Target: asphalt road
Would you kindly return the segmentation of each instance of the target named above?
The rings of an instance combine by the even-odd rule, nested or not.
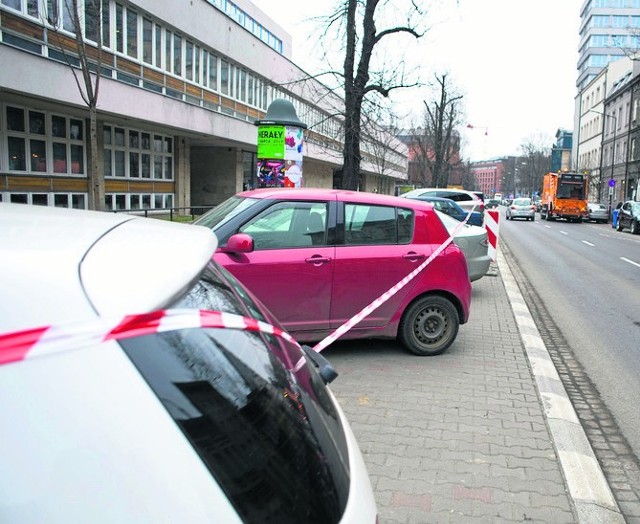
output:
[[[508,246],[523,272],[541,297],[557,325],[573,350],[577,360],[582,364],[636,455],[640,458],[640,409],[638,403],[640,396],[640,236],[633,236],[628,231],[617,232],[608,224],[569,223],[564,221],[541,221],[538,214],[535,222],[519,220],[511,221],[504,220],[504,208],[501,208],[500,237]]]

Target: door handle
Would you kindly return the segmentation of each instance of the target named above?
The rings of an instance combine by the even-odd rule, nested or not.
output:
[[[413,252],[411,252],[404,255],[403,254],[403,258],[410,260],[417,260],[426,258],[426,255]]]
[[[313,256],[305,259],[305,262],[310,263],[315,265],[319,265],[323,263],[327,263],[331,261],[331,258],[318,255],[319,256]]]

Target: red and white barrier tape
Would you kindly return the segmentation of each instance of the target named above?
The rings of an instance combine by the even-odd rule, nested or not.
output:
[[[173,309],[133,315],[111,319],[105,318],[76,325],[60,326],[48,326],[0,334],[0,365],[77,349],[111,340],[121,340],[149,334],[192,328],[225,328],[266,333],[280,337],[298,346],[297,342],[286,332],[269,324],[247,317],[216,311],[188,309]],[[296,367],[301,367],[303,360]]]

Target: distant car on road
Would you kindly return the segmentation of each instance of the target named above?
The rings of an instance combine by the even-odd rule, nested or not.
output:
[[[598,223],[607,223],[609,219],[607,208],[604,204],[596,203],[588,202],[588,216],[587,220]]]
[[[627,201],[622,206],[619,211],[616,231],[622,231],[625,227],[629,228],[632,234],[640,234],[640,201]]]
[[[462,221],[469,215],[467,223],[471,225],[479,226],[483,226],[483,214],[477,211],[470,212],[463,209],[454,201],[448,198],[429,196],[421,196],[407,197],[431,203],[435,209],[450,216],[459,221]]]
[[[356,440],[315,359],[321,356],[296,344],[282,329],[275,318],[243,285],[211,259],[217,240],[209,229],[130,215],[0,203],[0,272],[5,276],[0,297],[0,420],[2,443],[0,475],[0,521],[15,523],[169,522],[174,523],[304,522],[378,523],[373,491]]]
[[[488,253],[488,234],[486,228],[465,224],[461,229],[457,227],[460,225],[459,221],[448,215],[441,212],[437,213],[450,234],[454,234],[455,229],[459,230],[454,236],[454,241],[464,253],[467,262],[469,277],[472,282],[477,280],[484,276],[488,271],[490,267],[491,259]]]
[[[515,198],[512,203],[507,206],[506,211],[506,220],[512,220],[515,218],[525,218],[523,219],[534,221],[536,209],[530,198]]]
[[[238,278],[272,311],[288,331],[300,342],[321,341],[419,267],[450,235],[430,204],[412,199],[372,193],[329,189],[282,188],[245,191],[231,197],[193,223],[213,229],[221,242],[214,259]],[[429,266],[405,286],[342,335],[342,339],[380,338],[397,339],[410,351],[419,355],[434,355],[444,352],[455,340],[460,325],[468,320],[471,290],[465,256],[455,244],[450,245],[431,261]]]
[[[485,209],[489,209],[496,208],[500,205],[500,200],[494,199],[487,199],[489,200],[485,200]]]

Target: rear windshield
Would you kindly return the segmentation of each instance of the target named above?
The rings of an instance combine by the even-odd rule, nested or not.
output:
[[[279,354],[288,349],[300,351],[282,339],[253,332],[228,329],[203,329],[199,328],[160,333],[121,341],[121,345],[223,490],[244,522],[308,522],[331,523],[340,521],[348,497],[349,481],[347,444],[338,414],[326,387],[313,368],[304,367],[297,373],[286,369]],[[175,307],[195,307],[212,308],[247,315],[242,304],[235,295],[233,283],[227,283],[215,265],[211,264],[200,282]]]

